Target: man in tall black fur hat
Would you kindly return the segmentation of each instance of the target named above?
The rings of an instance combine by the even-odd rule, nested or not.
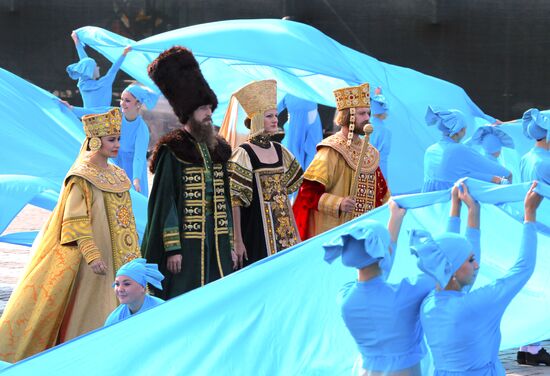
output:
[[[148,73],[167,99],[181,123],[182,127],[167,134],[159,140],[153,152],[150,168],[155,175],[148,206],[148,220],[142,245],[142,253],[149,263],[157,263],[161,272],[165,275],[162,291],[153,289],[156,296],[169,299],[223,277],[232,271],[231,243],[232,229],[230,197],[226,166],[232,150],[224,139],[214,133],[211,116],[217,105],[217,98],[204,78],[192,53],[186,48],[177,46],[163,52],[148,66]]]

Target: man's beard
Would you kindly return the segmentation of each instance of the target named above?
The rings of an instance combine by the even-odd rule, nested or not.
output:
[[[355,124],[354,128],[353,133],[359,135],[363,135],[365,134],[363,129],[366,124],[368,124],[368,121],[365,121],[361,124]]]
[[[210,117],[205,118],[201,121],[197,121],[194,117],[189,117],[189,129],[191,134],[195,139],[198,142],[207,144],[208,148],[213,150],[216,147],[217,143],[213,126]]]

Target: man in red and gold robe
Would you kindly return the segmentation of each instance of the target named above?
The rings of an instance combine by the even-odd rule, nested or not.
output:
[[[339,132],[325,139],[317,145],[317,153],[305,173],[303,182],[293,207],[295,217],[302,241],[346,222],[387,202],[391,194],[379,165],[380,156],[378,150],[371,145],[368,145],[362,163],[359,162],[363,141],[359,136],[363,134],[363,126],[369,122],[370,104],[369,83],[358,86],[339,89],[334,91],[338,112],[335,121],[341,128]],[[359,164],[361,168],[356,184],[354,178]],[[349,195],[353,190],[357,191],[353,197]]]

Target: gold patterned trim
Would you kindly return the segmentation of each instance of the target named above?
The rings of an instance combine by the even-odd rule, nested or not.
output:
[[[179,232],[178,228],[166,228],[163,232],[163,237],[164,247],[166,251],[172,251],[181,249],[180,235]]]
[[[80,239],[77,242],[79,250],[87,263],[89,264],[93,261],[101,258],[101,254],[98,248],[92,238],[88,238]]]
[[[344,159],[351,169],[356,170],[361,152],[361,148],[363,143],[363,139],[357,139],[353,141],[351,145],[347,146],[347,139],[340,130],[339,132],[329,137],[325,138],[322,142],[317,145],[317,149],[324,147],[330,147],[339,153]],[[380,159],[379,153],[376,148],[369,144],[366,154],[364,162],[362,167],[362,171],[368,173],[373,173],[378,168]]]
[[[340,204],[344,198],[339,196],[324,192],[321,196],[318,203],[318,210],[321,212],[336,218],[339,218],[340,212]]]
[[[65,220],[62,224],[61,233],[61,244],[64,245],[71,243],[80,239],[88,238],[92,238],[92,230],[90,220],[86,215],[81,217],[76,217]]]
[[[71,176],[79,176],[85,179],[98,188],[103,191],[117,193],[121,193],[129,190],[131,186],[131,183],[123,169],[113,165],[109,164],[107,168],[101,168],[87,161],[82,161],[81,163],[71,168],[67,175],[66,179]]]
[[[242,202],[242,205],[237,205],[247,207],[251,204],[253,195],[252,182],[252,178],[253,176],[251,171],[235,162],[229,161],[227,165],[228,174],[230,175],[230,189],[232,202]]]

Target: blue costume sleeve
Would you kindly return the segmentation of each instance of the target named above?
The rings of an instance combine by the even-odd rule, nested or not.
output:
[[[456,216],[449,216],[449,219],[448,219],[446,232],[459,233],[460,233],[460,229],[461,221],[460,217]]]
[[[149,142],[149,133],[147,125],[144,120],[140,117],[140,125],[137,132],[135,141],[134,156],[132,168],[133,174],[133,178],[140,178],[140,184],[143,185],[144,184],[143,180],[142,182],[144,174],[146,177],[147,164],[146,155]]]
[[[473,308],[485,315],[493,315],[493,317],[500,317],[510,302],[526,283],[534,271],[536,259],[537,240],[536,225],[532,222],[528,222],[523,225],[523,232],[521,248],[517,259],[515,263],[505,276],[464,296],[466,305]]]
[[[466,232],[466,236],[467,240],[471,243],[473,252],[475,257],[479,264],[480,260],[481,255],[480,244],[480,230],[477,228],[467,227]]]
[[[510,175],[510,171],[498,163],[490,160],[468,146],[460,145],[463,147],[456,148],[456,152],[451,155],[449,161],[451,164],[455,164],[460,177],[471,177],[480,180],[490,182],[494,175],[495,176],[506,177]]]
[[[112,65],[106,74],[100,79],[106,82],[104,83],[106,84],[112,85],[112,84],[125,58],[125,55],[121,55],[116,62],[112,64]]]
[[[76,49],[80,60],[88,57],[87,53],[85,52],[84,45],[80,42],[79,42],[75,44]]]

